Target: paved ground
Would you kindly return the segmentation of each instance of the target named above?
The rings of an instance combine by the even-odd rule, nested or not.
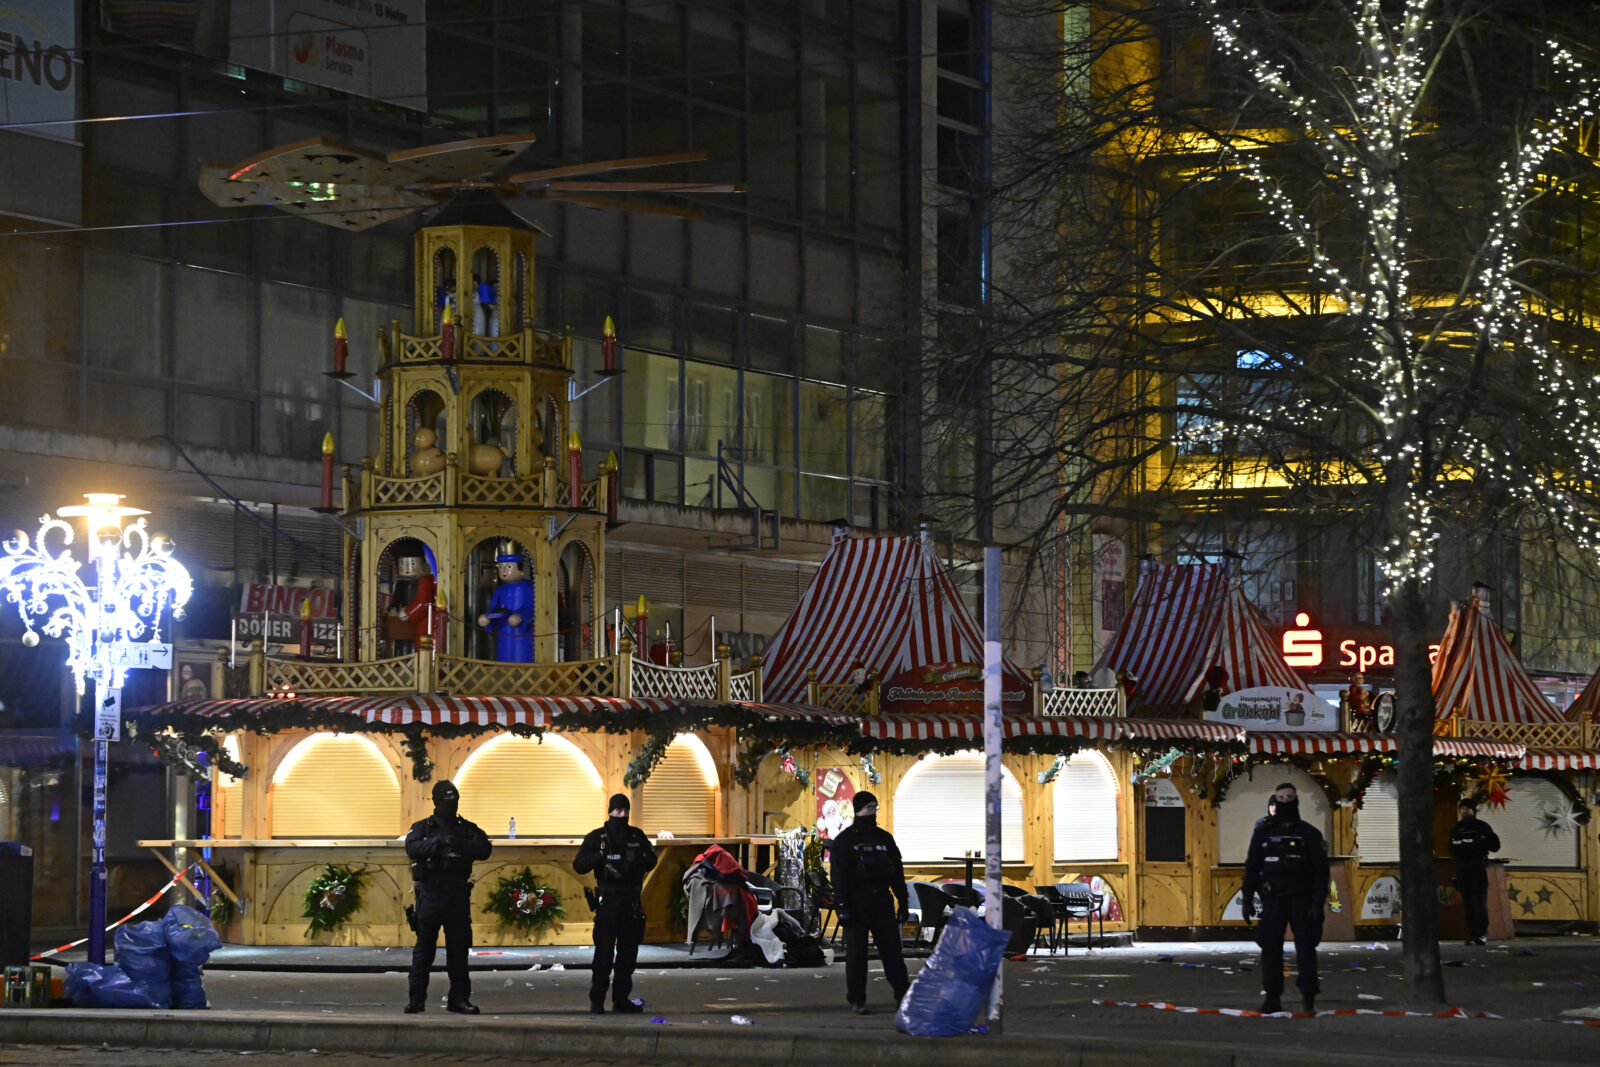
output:
[[[896,1034],[885,987],[876,967],[871,999],[878,1013],[859,1018],[844,1011],[842,966],[812,969],[644,968],[637,976],[635,992],[647,1001],[644,1016],[592,1018],[586,1014],[588,973],[576,969],[476,971],[473,997],[486,1014],[477,1020],[444,1014],[435,1002],[423,1016],[404,1016],[405,976],[399,966],[387,973],[272,972],[208,968],[206,983],[213,1011],[183,1014],[183,1020],[208,1027],[235,1022],[234,1035],[268,1023],[255,1054],[286,1048],[308,1057],[322,1035],[372,1033],[373,1062],[497,1063],[529,1060],[492,1058],[511,1041],[522,1054],[558,1053],[561,1063],[731,1058],[751,1062],[848,1058],[855,1062],[982,1062],[990,1049],[1003,1062],[1090,1063],[1180,1057],[1188,1063],[1239,1063],[1263,1055],[1305,1063],[1390,1062],[1400,1058],[1458,1063],[1594,1063],[1600,1060],[1600,1027],[1572,1024],[1586,1015],[1600,1021],[1600,943],[1590,937],[1516,941],[1477,949],[1445,946],[1449,999],[1470,1015],[1486,1011],[1501,1018],[1423,1018],[1344,1014],[1302,1018],[1246,1018],[1100,1005],[1096,1001],[1163,1002],[1201,1008],[1258,1008],[1261,998],[1254,946],[1243,942],[1138,944],[1006,963],[1004,1036],[919,1041]],[[1397,943],[1324,945],[1322,1008],[1328,1011],[1401,1010],[1404,986]],[[37,1048],[37,1059],[0,1057],[0,1063],[155,1063],[159,1060],[105,1058],[99,1052]],[[0,1044],[27,1040],[30,1032],[13,1029],[27,1013],[0,1011]],[[72,1011],[82,1027],[128,1014]],[[201,1062],[187,1052],[160,1055],[161,1064]],[[89,1040],[75,1035],[37,1041],[36,1046]],[[171,1042],[203,1049],[202,1033]],[[364,1062],[317,1054],[315,1063]],[[439,973],[430,992],[442,999],[445,977]],[[149,1044],[125,1038],[110,1047]],[[60,1009],[40,1014],[66,1022]]]

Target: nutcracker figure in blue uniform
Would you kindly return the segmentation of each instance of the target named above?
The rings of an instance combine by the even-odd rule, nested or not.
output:
[[[525,557],[512,542],[504,542],[495,558],[500,582],[492,596],[489,610],[477,618],[478,625],[496,635],[496,660],[503,662],[529,663],[533,659],[534,585],[527,577]]]

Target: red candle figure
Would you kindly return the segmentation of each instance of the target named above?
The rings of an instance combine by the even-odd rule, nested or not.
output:
[[[441,324],[441,358],[445,361],[452,361],[455,357],[455,351],[456,329],[451,305],[446,303],[443,310]]]
[[[606,485],[606,503],[605,507],[608,523],[617,523],[618,505],[618,493],[619,465],[615,452],[611,450],[601,465],[601,469],[604,473]]]
[[[331,432],[327,432],[322,445],[322,457],[321,490],[319,510],[330,511],[334,510],[332,498],[335,444]]]
[[[351,376],[346,370],[346,363],[348,355],[348,346],[346,325],[344,320],[341,316],[335,323],[333,348],[334,360],[334,368],[331,376],[338,378],[347,378]]]
[[[312,638],[313,634],[312,607],[310,595],[302,599],[299,610],[300,627],[299,632],[299,654],[302,659],[309,659],[311,655]]]
[[[614,374],[620,372],[617,360],[617,339],[615,325],[609,314],[604,320],[602,341],[603,373],[608,374]]]
[[[569,506],[576,508],[581,506],[582,482],[582,465],[581,442],[577,431],[571,430],[567,442],[569,473]]]

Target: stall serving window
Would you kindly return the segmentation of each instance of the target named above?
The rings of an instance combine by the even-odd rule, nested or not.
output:
[[[604,821],[606,796],[599,772],[585,754],[566,738],[548,732],[541,740],[505,734],[486,740],[465,760],[455,779],[461,795],[461,815],[480,826],[490,837],[509,836],[511,818],[515,818],[517,836],[582,836]]]
[[[1384,770],[1375,777],[1368,787],[1355,817],[1356,848],[1361,864],[1391,866],[1399,864],[1398,795],[1396,778],[1394,770]]]
[[[1544,812],[1570,809],[1571,802],[1558,786],[1541,778],[1518,775],[1512,777],[1504,806],[1497,809],[1484,805],[1477,815],[1495,830],[1503,845],[1498,855],[1512,868],[1578,867],[1580,863],[1578,834],[1589,829],[1585,827],[1576,832],[1555,833],[1546,831]]]
[[[394,768],[370,739],[359,735],[318,733],[303,739],[286,755],[275,771],[271,785],[271,835],[275,838],[394,837],[401,831],[399,782]]]
[[[240,837],[242,830],[242,780],[219,770],[215,772],[212,797],[212,837]],[[230,735],[223,739],[222,749],[234,761],[240,760],[240,749],[237,737]]]
[[[715,765],[703,742],[692,734],[680,734],[673,739],[664,757],[645,782],[636,823],[647,833],[653,835],[665,829],[677,836],[711,835],[716,832],[716,812],[720,790]]]
[[[984,801],[984,756],[977,752],[961,752],[948,755],[925,757],[907,772],[895,793],[893,804],[893,833],[906,863],[939,862],[970,850],[981,854],[985,848]],[[1023,860],[1021,788],[1008,768],[1002,768],[1002,858],[1006,863]]]
[[[1239,778],[1231,784],[1218,812],[1219,862],[1223,864],[1243,864],[1247,858],[1249,845],[1256,822],[1267,815],[1267,803],[1279,783],[1291,782],[1298,793],[1301,818],[1321,832],[1326,840],[1331,831],[1331,810],[1324,791],[1306,772],[1294,767],[1273,764],[1255,767],[1253,775]]]
[[[1118,789],[1115,776],[1106,758],[1098,752],[1081,751],[1072,755],[1053,783],[1054,823],[1054,858],[1057,863],[1087,861],[1114,861],[1118,859]]]

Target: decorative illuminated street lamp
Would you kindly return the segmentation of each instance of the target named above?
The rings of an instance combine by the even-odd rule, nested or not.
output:
[[[93,963],[105,963],[106,875],[104,860],[108,742],[120,739],[121,689],[128,669],[171,667],[171,645],[153,641],[169,603],[177,619],[193,588],[189,573],[172,555],[172,545],[164,536],[149,534],[142,518],[124,528],[123,519],[148,513],[122,504],[120,494],[86,493],[87,504],[59,508],[58,518],[43,517],[33,542],[20,529],[0,554],[0,590],[17,608],[26,629],[22,642],[30,648],[39,644],[32,617],[44,616],[40,631],[68,643],[67,667],[72,670],[80,697],[91,679],[95,689],[93,820],[89,905],[88,958]],[[94,572],[86,581],[69,550],[75,535],[68,518],[84,518],[88,561]]]

